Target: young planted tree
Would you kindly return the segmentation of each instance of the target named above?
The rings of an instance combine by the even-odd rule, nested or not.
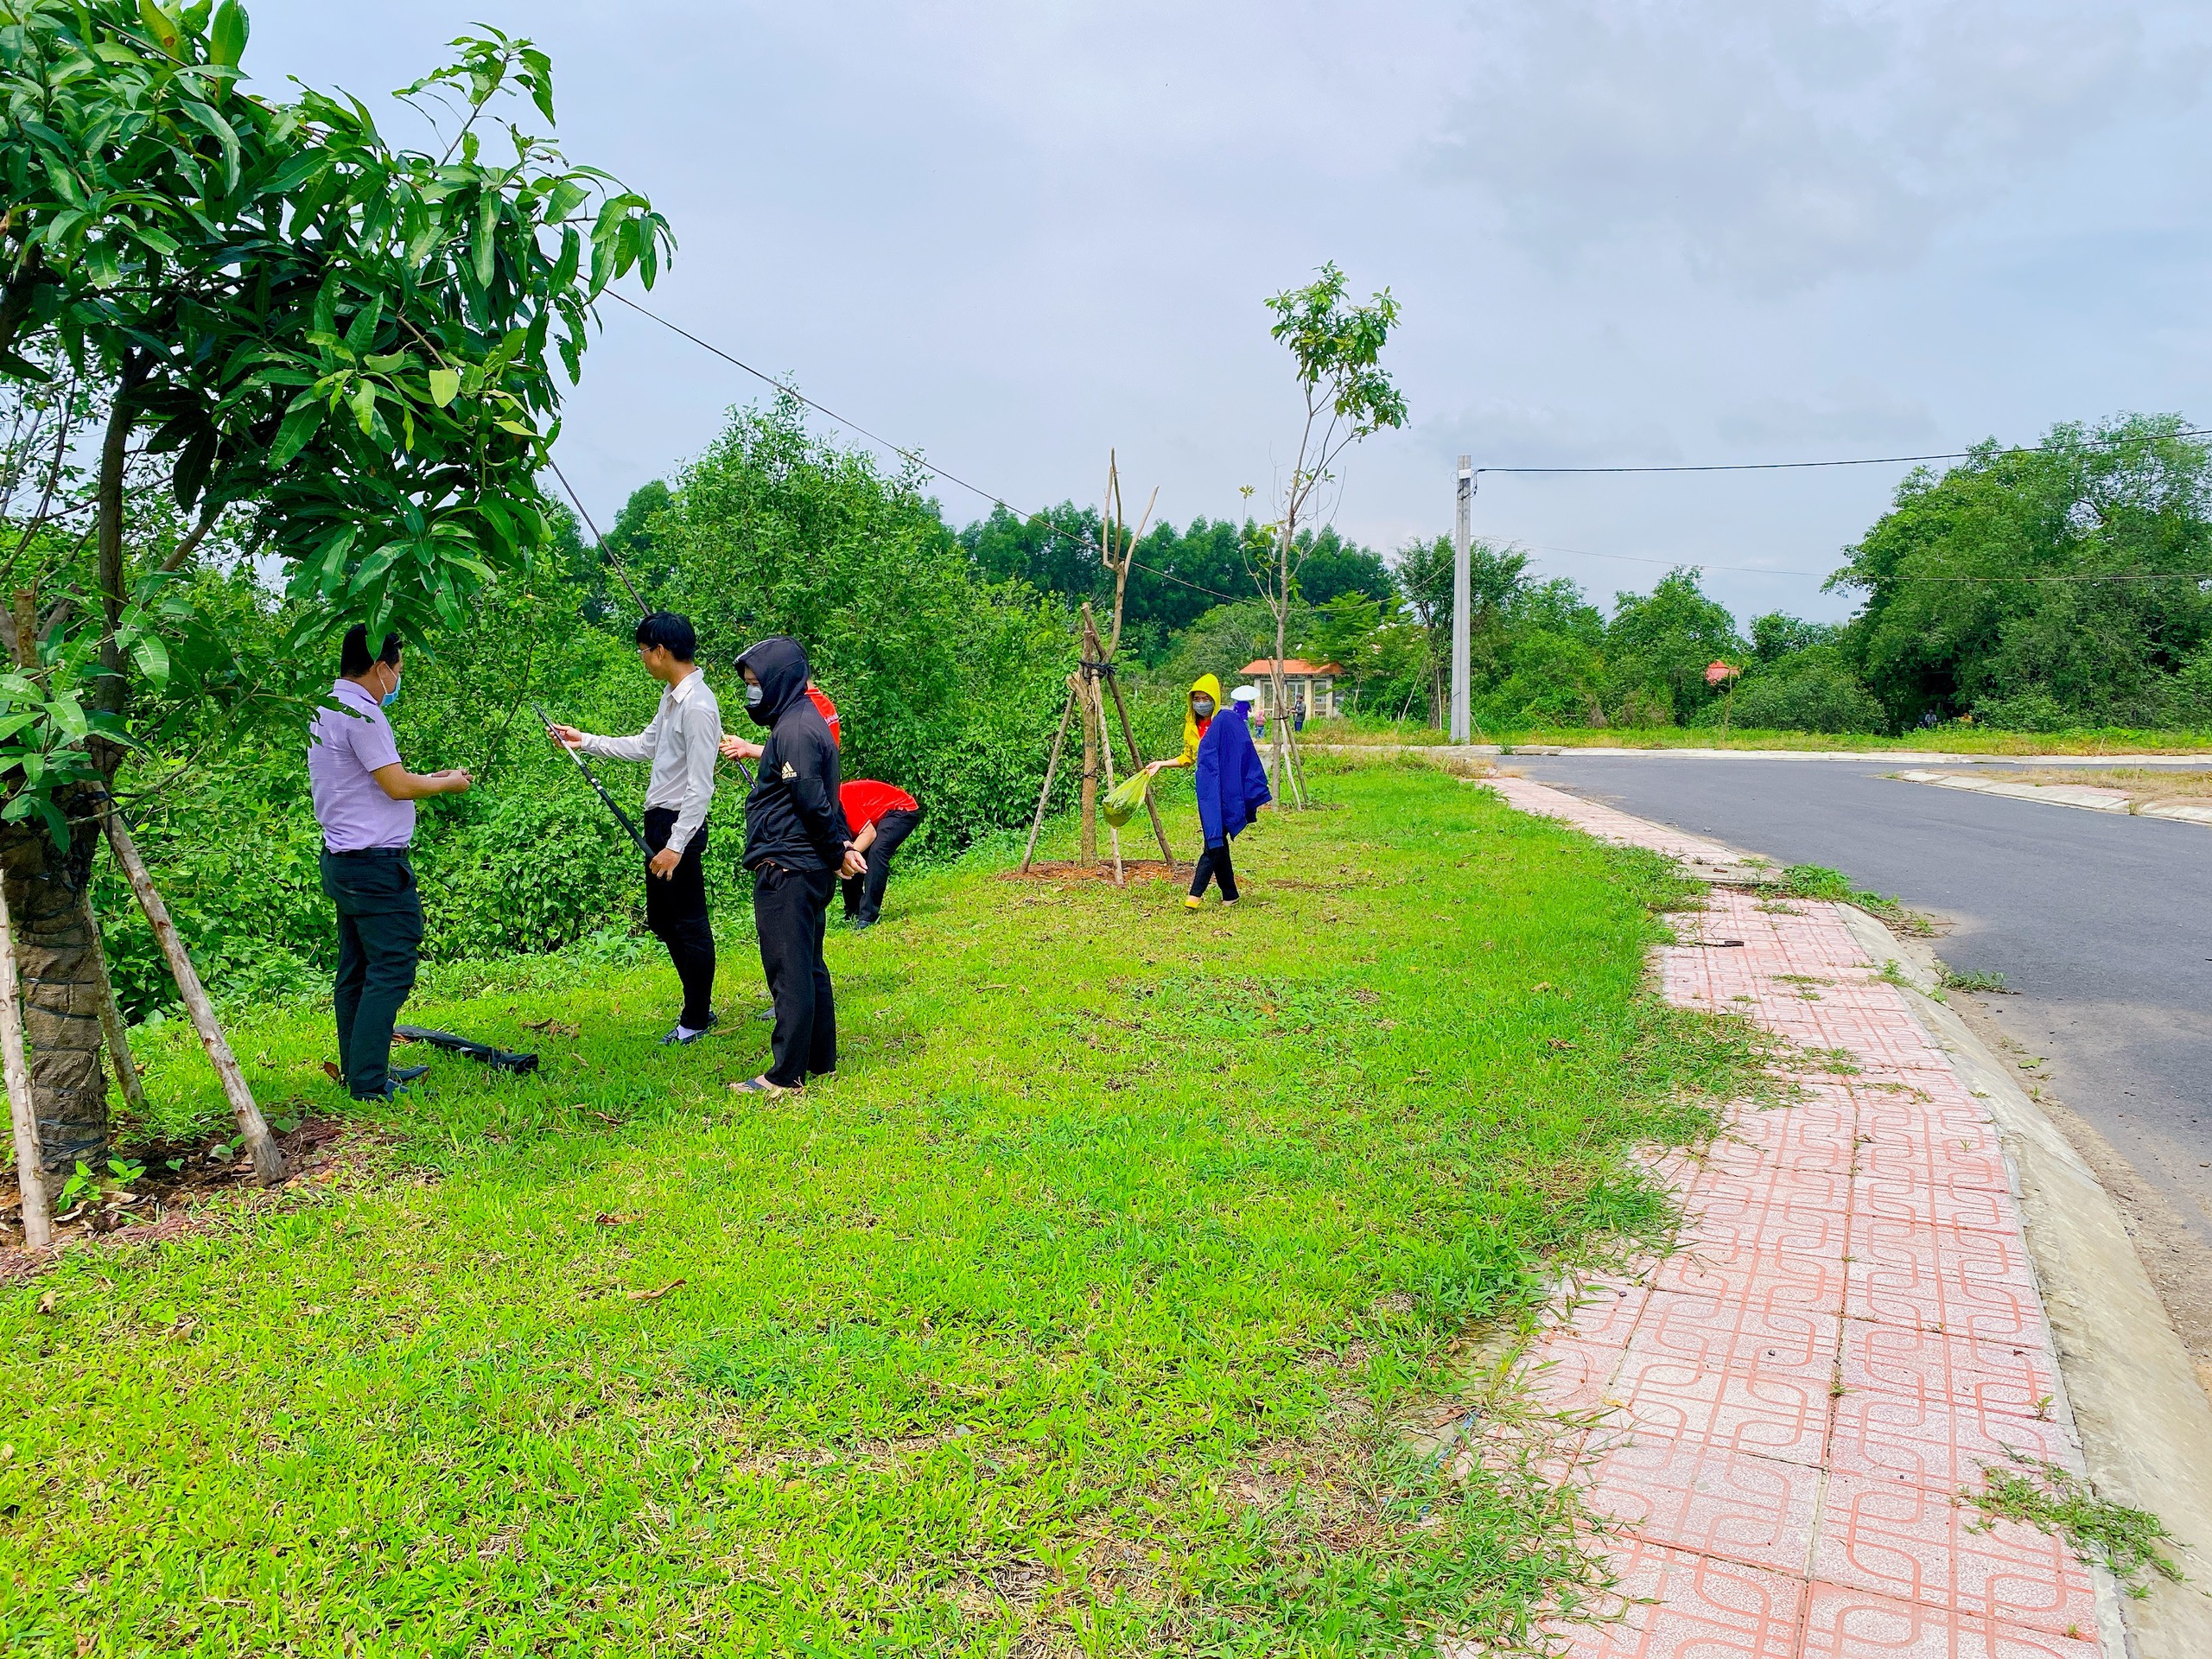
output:
[[[173,10],[153,0],[0,0],[0,94],[10,117],[0,143],[0,383],[70,389],[54,456],[87,458],[83,490],[19,493],[0,538],[0,580],[16,600],[0,612],[0,638],[19,665],[0,677],[0,860],[25,988],[41,1161],[56,1172],[107,1154],[107,1096],[99,1061],[96,938],[80,896],[103,830],[129,862],[119,775],[133,747],[132,690],[166,677],[164,636],[186,570],[220,523],[237,550],[283,576],[297,620],[282,665],[296,691],[319,676],[327,637],[355,621],[419,639],[438,622],[457,626],[471,596],[529,563],[549,533],[535,480],[557,429],[562,371],[576,378],[594,301],[610,279],[634,269],[650,284],[671,240],[649,202],[492,111],[502,95],[519,92],[549,130],[554,115],[550,63],[531,43],[488,30],[455,41],[457,58],[401,95],[435,99],[450,127],[437,154],[391,144],[358,99],[306,91],[284,102],[243,89],[248,20],[236,0]],[[188,526],[174,537],[134,537],[128,486],[157,467]],[[190,1003],[197,985],[179,945],[169,957]],[[219,1065],[227,1055],[209,1015],[202,1024]],[[231,1067],[243,1124],[252,1109]]]
[[[1291,349],[1305,410],[1292,467],[1276,503],[1279,516],[1247,544],[1247,566],[1275,622],[1269,707],[1276,776],[1302,806],[1303,790],[1291,773],[1287,751],[1290,727],[1282,664],[1300,568],[1317,538],[1300,535],[1318,516],[1316,493],[1334,479],[1333,467],[1346,448],[1380,429],[1402,427],[1407,418],[1404,399],[1377,360],[1398,316],[1398,304],[1386,289],[1359,307],[1346,303],[1347,280],[1332,261],[1306,287],[1281,292],[1266,302],[1276,318],[1270,333]]]

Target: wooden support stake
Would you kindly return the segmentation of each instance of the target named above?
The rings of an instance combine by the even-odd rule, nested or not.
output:
[[[1103,709],[1103,698],[1095,677],[1089,690],[1096,712],[1105,781],[1109,793],[1116,785],[1116,780],[1109,738]],[[1126,878],[1117,828],[1109,821],[1108,830],[1112,854],[1116,887],[1126,886]]]
[[[1046,811],[1050,791],[1061,756],[1070,718],[1076,706],[1077,695],[1071,677],[1069,694],[1058,725],[1020,872],[1026,874],[1030,868],[1035,847]]]
[[[52,1238],[51,1214],[44,1182],[32,1084],[28,1064],[11,922],[6,906],[4,890],[0,890],[0,1070],[3,1070],[16,1152],[25,1246],[35,1249],[50,1249]]]
[[[1096,861],[1100,726],[1091,684],[1094,671],[1086,664],[1096,658],[1091,655],[1096,631],[1088,600],[1082,604],[1080,615],[1079,651],[1086,664],[1077,669],[1083,683],[1079,694],[1084,750],[1084,763],[1079,804],[1078,859],[1086,865]]]
[[[143,1119],[148,1109],[143,1084],[130,1048],[126,1027],[116,999],[99,926],[88,891],[81,896],[84,918],[89,931],[100,997],[100,1015],[104,1036],[117,1080],[129,1106]]]
[[[232,1108],[244,1142],[252,1155],[257,1178],[264,1186],[273,1185],[285,1178],[284,1159],[251,1094],[209,999],[162,900],[118,811],[111,808],[103,815],[110,842],[155,934]]]
[[[1116,677],[1109,675],[1107,683],[1113,693],[1133,768],[1141,769],[1144,762]],[[1148,789],[1145,798],[1147,809],[1165,861],[1171,873],[1176,869],[1176,862],[1170,849],[1159,810]]]

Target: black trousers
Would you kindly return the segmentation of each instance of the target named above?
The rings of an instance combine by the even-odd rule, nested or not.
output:
[[[334,1002],[340,1067],[350,1095],[363,1099],[381,1096],[388,1088],[391,1045],[397,1014],[413,988],[424,931],[419,891],[408,858],[402,849],[321,855],[321,886],[338,912],[339,957],[334,987]]]
[[[753,912],[763,969],[774,1006],[771,1067],[765,1074],[771,1083],[794,1088],[811,1075],[833,1073],[837,1063],[833,985],[823,956],[827,911],[838,878],[831,871],[799,872],[764,862],[754,873]]]
[[[1224,901],[1235,902],[1239,896],[1230,858],[1230,844],[1225,841],[1218,846],[1210,845],[1205,848],[1198,863],[1190,893],[1192,898],[1202,897],[1210,881],[1217,881]]]
[[[879,918],[887,882],[891,856],[920,822],[920,812],[894,810],[885,812],[875,823],[875,836],[866,854],[868,867],[865,876],[842,880],[843,913],[847,920],[872,923]]]
[[[702,861],[709,833],[703,823],[687,845],[674,871],[665,879],[645,873],[646,926],[664,944],[681,982],[684,1000],[678,1023],[696,1031],[709,1022],[715,969],[715,950],[706,905]],[[665,848],[678,815],[672,809],[647,809],[642,823],[646,846],[654,854]]]

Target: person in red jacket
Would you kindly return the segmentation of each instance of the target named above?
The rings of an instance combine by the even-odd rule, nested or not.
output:
[[[841,721],[834,702],[810,678],[806,690],[806,696],[822,715],[829,728],[834,745],[842,748]]]
[[[913,797],[893,785],[874,780],[857,779],[841,785],[840,802],[854,836],[853,849],[866,855],[866,874],[842,880],[845,919],[857,930],[871,926],[879,919],[893,854],[920,822],[921,808]]]

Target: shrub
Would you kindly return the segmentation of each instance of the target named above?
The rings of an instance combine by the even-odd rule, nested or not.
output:
[[[1801,656],[1827,658],[1790,668],[1791,658],[1746,675],[1738,688],[1730,713],[1731,723],[1746,728],[1829,733],[1876,733],[1886,728],[1885,713],[1869,691],[1826,652],[1807,652]],[[1720,710],[1709,706],[1695,722],[1700,725],[1718,724]]]

